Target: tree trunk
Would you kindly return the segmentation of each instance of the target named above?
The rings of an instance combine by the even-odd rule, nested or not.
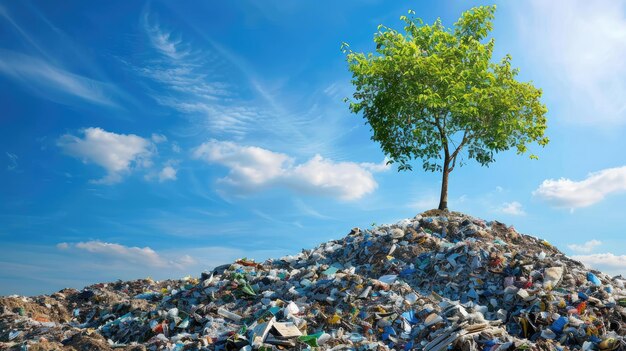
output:
[[[442,178],[442,183],[441,190],[440,201],[438,209],[446,211],[448,210],[448,205],[447,201],[448,195],[448,186],[449,166],[450,160],[447,154],[444,160],[444,164]]]

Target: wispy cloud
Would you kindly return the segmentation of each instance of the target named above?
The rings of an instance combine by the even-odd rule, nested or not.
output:
[[[568,121],[577,121],[601,127],[617,123],[626,123],[626,34],[626,0],[603,0],[591,2],[582,0],[561,0],[549,1],[535,0],[517,4],[517,21],[522,45],[526,50],[544,68],[546,72],[561,89],[556,90],[567,95],[560,100],[568,99],[565,105],[570,107],[564,112]]]
[[[96,65],[87,58],[83,49],[76,47],[68,36],[55,26],[34,6],[29,9],[29,14],[34,16],[29,17],[28,26],[23,26],[13,17],[8,9],[0,4],[0,20],[13,30],[15,42],[22,44],[18,51],[0,49],[0,74],[5,75],[31,92],[43,98],[63,104],[72,104],[78,102],[86,102],[99,105],[119,107],[118,100],[133,101],[117,87],[103,80],[101,72]],[[60,59],[59,50],[73,57],[69,63]],[[34,33],[28,28],[35,28],[39,31],[44,31],[48,34],[44,38],[38,33]],[[81,74],[74,73],[78,71],[85,72]]]
[[[343,113],[337,114],[333,103],[332,110],[326,109],[327,96],[322,96],[326,99],[319,99],[322,91],[307,91],[305,95],[312,95],[310,99],[304,99],[300,96],[289,96],[280,90],[284,82],[268,87],[254,70],[247,60],[221,44],[203,32],[202,37],[211,44],[217,54],[232,67],[236,73],[244,76],[244,81],[239,83],[238,88],[251,89],[255,98],[249,101],[255,110],[259,112],[259,116],[255,117],[252,125],[257,132],[263,132],[274,146],[286,140],[285,145],[296,152],[309,154],[313,151],[328,154],[337,151],[332,148],[332,143],[349,133],[352,129],[344,125],[345,121]],[[296,108],[284,102],[288,100],[295,101]]]
[[[296,208],[300,210],[302,214],[312,217],[320,219],[327,220],[334,219],[334,218],[323,214],[311,207],[305,203],[300,199],[297,198],[293,201]]]
[[[7,170],[12,171],[16,171],[18,166],[18,161],[17,163],[18,157],[16,154],[8,152],[6,152],[6,155],[8,159]]]
[[[27,31],[14,20],[7,9],[4,6],[0,5],[0,15],[6,22],[10,24],[13,29],[18,33],[20,37],[24,40],[32,47],[41,54],[48,59],[52,59],[52,58]]]
[[[210,163],[220,164],[229,168],[229,174],[219,180],[221,184],[241,194],[251,193],[272,186],[281,186],[301,193],[326,195],[345,200],[355,200],[374,191],[377,186],[371,171],[354,162],[335,162],[317,155],[303,163],[297,164],[293,158],[288,155],[253,146],[244,146],[231,142],[212,140],[201,145],[194,150],[193,157],[204,160]]]
[[[190,54],[190,49],[182,47],[183,45],[181,37],[175,38],[171,32],[162,31],[158,25],[149,25],[147,17],[146,19],[146,26],[145,28],[149,35],[149,38],[153,46],[163,54],[174,60],[179,60],[184,58]]]
[[[608,195],[626,191],[626,166],[606,169],[597,172],[591,173],[584,180],[576,181],[565,178],[544,180],[542,184],[533,193],[533,195],[556,207],[573,209],[585,207],[593,205],[601,201]]]
[[[177,35],[161,26],[156,19],[146,14],[143,19],[143,25],[145,32],[157,54],[156,58],[137,68],[139,73],[159,84],[166,89],[154,94],[155,100],[160,104],[174,109],[192,118],[196,118],[193,122],[206,127],[205,130],[217,135],[221,134],[241,137],[249,131],[249,122],[260,118],[260,112],[241,100],[230,84],[226,82],[220,70],[223,63],[215,54],[192,48],[190,43],[184,41],[181,35]]]
[[[336,103],[329,104],[336,97],[330,97],[319,88],[313,87],[304,92],[284,91],[285,79],[268,83],[258,75],[247,61],[196,27],[196,37],[189,33],[180,34],[159,22],[156,15],[145,13],[142,23],[157,56],[135,70],[161,86],[152,95],[160,105],[169,107],[181,113],[191,122],[188,129],[180,128],[180,133],[186,136],[209,136],[221,139],[250,140],[255,144],[273,148],[290,148],[294,154],[307,155],[317,152],[339,159],[350,157],[334,146],[354,129],[354,124],[344,117],[348,113],[346,108],[338,109]]]
[[[112,86],[106,83],[75,74],[35,57],[6,50],[0,50],[0,72],[16,81],[42,96],[51,99],[62,102],[63,96],[74,96],[92,103],[111,106],[116,106],[116,103],[111,99],[112,95],[116,94],[116,89]],[[62,94],[51,94],[51,91]]]
[[[151,158],[154,153],[154,144],[148,140],[133,134],[118,134],[106,131],[100,128],[86,128],[81,131],[82,137],[68,134],[64,135],[58,140],[57,144],[66,154],[80,159],[85,163],[93,163],[102,167],[107,171],[107,175],[103,178],[92,182],[104,184],[112,184],[121,181],[123,175],[129,173],[133,168],[148,166],[152,164]]]
[[[300,222],[296,221],[285,221],[277,218],[273,215],[267,213],[258,209],[255,209],[251,211],[257,216],[267,221],[277,225],[285,226],[295,226],[299,228],[304,228],[304,227]]]
[[[329,97],[333,102],[337,104],[344,105],[343,99],[352,96],[354,88],[349,84],[349,81],[345,81],[337,81],[332,83],[323,89],[323,93]]]
[[[596,247],[602,245],[602,242],[594,239],[586,242],[582,244],[568,244],[567,247],[571,250],[577,253],[589,253],[593,251]]]

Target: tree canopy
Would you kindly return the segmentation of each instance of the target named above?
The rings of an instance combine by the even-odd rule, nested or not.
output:
[[[466,157],[486,166],[495,161],[494,156],[499,152],[515,148],[518,154],[527,152],[528,144],[535,142],[544,147],[549,141],[545,135],[547,107],[540,101],[542,91],[531,84],[517,81],[518,70],[512,67],[510,54],[496,62],[492,61],[495,40],[487,38],[493,26],[495,6],[484,6],[465,11],[452,28],[446,28],[438,18],[431,26],[415,16],[415,12],[409,10],[409,15],[400,18],[405,24],[403,33],[380,24],[374,36],[376,51],[368,53],[353,52],[347,44],[342,45],[353,78],[352,82],[356,89],[350,104],[350,111],[362,114],[373,130],[372,139],[380,144],[391,163],[398,163],[398,170],[412,170],[412,160],[420,160],[425,171],[443,171],[442,197],[439,208],[447,209],[447,175]]]

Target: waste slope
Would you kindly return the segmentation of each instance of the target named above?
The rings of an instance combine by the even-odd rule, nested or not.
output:
[[[313,349],[336,350],[616,350],[622,348],[626,324],[626,280],[588,269],[581,263],[571,259],[544,240],[518,233],[515,229],[495,221],[489,222],[459,213],[428,211],[410,219],[365,230],[355,228],[344,238],[327,242],[298,254],[260,263],[244,259],[217,268],[198,277],[156,282],[150,279],[92,285],[81,290],[66,289],[49,296],[27,297],[13,296],[0,298],[0,349],[23,350],[110,350],[296,350]]]

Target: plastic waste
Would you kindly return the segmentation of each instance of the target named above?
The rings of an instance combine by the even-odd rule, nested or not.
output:
[[[384,275],[380,277],[379,276],[378,280],[383,283],[387,284],[391,284],[395,282],[397,278],[397,275]]]
[[[299,340],[300,341],[312,347],[319,347],[318,340],[324,333],[322,332],[312,334],[308,335],[303,335],[298,338]]]
[[[226,308],[219,307],[221,308],[218,308],[217,312],[219,315],[232,320],[236,322],[238,322],[240,321],[242,317],[225,309]]]
[[[197,277],[160,281],[145,279],[133,281],[95,284],[82,290],[66,289],[48,296],[30,297],[0,297],[0,349],[64,349],[110,349],[139,347],[148,350],[288,350],[292,349],[347,350],[539,350],[610,350],[626,336],[626,279],[589,271],[584,265],[568,257],[543,240],[521,234],[497,221],[487,221],[460,214],[426,213],[397,223],[364,230],[355,228],[345,237],[296,254],[259,263],[244,258],[215,268]]]
[[[587,275],[587,280],[591,282],[595,285],[597,286],[601,286],[602,284],[599,278],[594,274],[590,272],[588,272]]]

